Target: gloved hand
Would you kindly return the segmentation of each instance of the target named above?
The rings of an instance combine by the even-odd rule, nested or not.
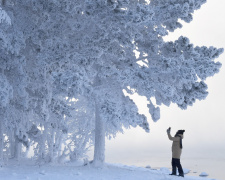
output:
[[[171,128],[170,126],[167,130],[167,133],[170,133],[171,129]]]

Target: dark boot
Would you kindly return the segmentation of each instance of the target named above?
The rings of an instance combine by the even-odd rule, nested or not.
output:
[[[178,169],[179,175],[179,176],[184,177],[184,173],[180,162],[180,159],[176,159],[176,165]]]
[[[177,167],[176,169],[176,164],[174,158],[172,158],[172,163],[171,161],[172,167],[172,174],[169,175],[176,175]]]
[[[175,175],[176,177],[176,174],[175,173],[172,173],[168,175]]]
[[[174,165],[172,168],[172,173],[169,175],[176,175],[176,167]]]

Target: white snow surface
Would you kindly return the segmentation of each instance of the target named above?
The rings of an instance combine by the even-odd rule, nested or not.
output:
[[[0,167],[0,180],[11,180],[70,180],[74,179],[79,180],[177,180],[181,179],[190,180],[209,180],[211,179],[200,177],[196,177],[185,175],[184,178],[176,176],[171,176],[167,174],[171,173],[165,168],[161,168],[161,170],[151,169],[142,167],[130,166],[118,164],[107,164],[102,168],[96,168],[89,165],[84,166],[76,163],[77,164],[57,165],[45,165],[41,166],[35,165],[12,165],[4,166]]]

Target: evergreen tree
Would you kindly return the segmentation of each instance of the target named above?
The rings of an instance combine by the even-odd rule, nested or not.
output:
[[[95,165],[102,165],[104,161],[105,136],[115,136],[117,132],[122,132],[122,128],[141,126],[145,131],[149,133],[149,126],[145,116],[139,114],[135,103],[126,94],[132,94],[136,93],[147,98],[150,102],[148,108],[154,122],[160,118],[159,106],[163,104],[168,106],[172,103],[177,104],[180,108],[185,109],[196,101],[204,99],[207,95],[207,86],[205,82],[206,78],[218,72],[222,64],[214,61],[224,50],[211,47],[194,47],[187,37],[181,37],[173,42],[165,42],[163,38],[168,32],[183,27],[179,20],[191,22],[194,11],[200,8],[206,0],[78,0],[74,1],[68,0],[6,0],[0,10],[1,29],[0,34],[0,41],[1,61],[0,74],[5,84],[0,87],[0,93],[5,92],[5,100],[0,101],[6,109],[14,110],[20,113],[22,118],[29,115],[29,120],[13,118],[15,124],[21,124],[14,128],[15,134],[14,138],[26,145],[28,141],[33,141],[34,134],[39,134],[35,154],[48,161],[54,161],[54,156],[66,156],[66,150],[69,150],[71,159],[76,159],[85,148],[88,141],[92,139],[95,147],[94,160]],[[60,145],[69,138],[71,141],[62,155]],[[156,104],[151,103],[151,98],[155,98]],[[71,146],[80,147],[75,151]],[[95,120],[95,127],[91,126]],[[71,127],[73,123],[77,127]],[[69,135],[63,138],[63,134]],[[18,130],[19,126],[23,130]]]

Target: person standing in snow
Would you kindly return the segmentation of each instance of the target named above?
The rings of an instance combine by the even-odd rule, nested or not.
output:
[[[171,129],[170,126],[167,130],[167,134],[169,139],[172,141],[173,141],[172,146],[172,174],[169,175],[176,175],[177,169],[178,167],[179,176],[184,177],[184,175],[182,167],[180,161],[181,154],[182,152],[182,147],[183,149],[182,145],[183,133],[186,131],[184,130],[178,130],[174,137],[172,137],[170,133]]]

